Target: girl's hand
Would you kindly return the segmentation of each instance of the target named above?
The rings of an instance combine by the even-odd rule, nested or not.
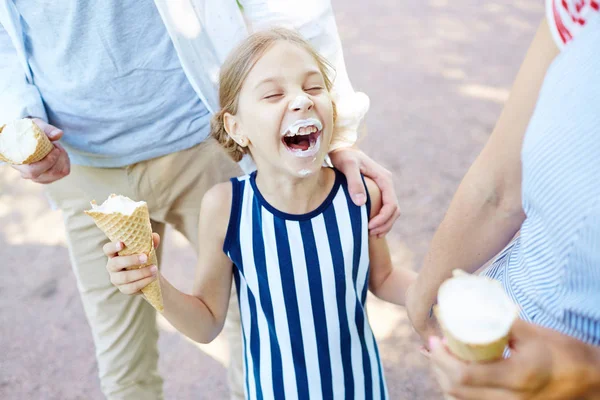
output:
[[[153,265],[138,269],[127,270],[127,268],[138,266],[147,263],[147,255],[143,254],[124,256],[119,256],[118,252],[124,248],[123,242],[109,242],[102,248],[105,254],[108,258],[108,262],[106,267],[109,273],[111,283],[119,289],[122,293],[130,295],[136,294],[140,294],[142,289],[155,280],[158,274],[158,270],[157,266]],[[154,247],[157,248],[160,242],[160,237],[157,233],[153,233],[153,239]]]
[[[592,399],[600,398],[598,390],[600,383],[600,349],[595,348],[566,335],[519,320],[514,324],[511,336],[511,357],[491,363],[469,363],[461,361],[454,357],[437,337],[430,338],[431,356],[438,381],[446,394],[457,400],[535,400]]]
[[[371,219],[369,223],[369,229],[371,235],[380,237],[388,233],[391,229],[394,223],[400,217],[400,210],[393,183],[391,172],[386,169],[374,161],[361,151],[356,149],[348,148],[344,148],[333,151],[330,155],[333,166],[345,175],[348,182],[348,187],[354,203],[358,206],[365,204],[367,199],[365,187],[361,177],[361,173],[370,178],[375,182],[381,191],[382,197],[383,205],[378,214]]]
[[[429,337],[439,335],[440,331],[437,323],[431,312],[431,306],[427,303],[423,301],[423,297],[418,295],[415,282],[407,289],[406,296],[406,303],[405,303],[407,314],[415,332],[419,335],[426,347],[427,345],[427,341]]]

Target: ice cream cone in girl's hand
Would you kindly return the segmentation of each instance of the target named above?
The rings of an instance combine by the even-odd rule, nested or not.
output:
[[[147,204],[143,201],[136,202],[127,197],[113,194],[99,207],[93,200],[92,209],[84,212],[93,218],[96,224],[108,237],[112,242],[123,242],[126,247],[117,254],[122,256],[145,253],[148,257],[147,263],[129,269],[141,268],[150,265],[158,265],[152,237],[152,231]],[[142,292],[149,303],[160,312],[164,311],[162,295],[159,280],[157,279],[142,289]]]

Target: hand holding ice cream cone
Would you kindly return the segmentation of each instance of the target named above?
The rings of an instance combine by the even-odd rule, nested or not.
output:
[[[70,160],[68,154],[58,141],[64,133],[59,129],[38,118],[27,118],[14,121],[5,125],[0,124],[0,161],[9,163],[14,169],[20,172],[22,178],[30,180],[37,183],[48,184],[67,176],[70,172]]]
[[[160,312],[164,311],[161,289],[158,278],[157,263],[155,248],[158,244],[158,235],[154,239],[152,231],[147,204],[143,201],[137,202],[123,196],[111,195],[100,207],[93,201],[91,210],[85,212],[94,219],[97,226],[107,235],[111,242],[104,247],[104,252],[109,258],[107,268],[111,277],[111,282],[125,294],[134,294],[141,290],[146,300],[156,309]]]
[[[436,316],[444,334],[447,346],[454,355],[463,360],[480,362],[497,360],[502,357],[508,343],[510,330],[518,315],[518,308],[508,297],[499,283],[486,277],[468,274],[461,271],[454,271],[454,276],[441,285],[438,292],[438,304],[434,309]]]

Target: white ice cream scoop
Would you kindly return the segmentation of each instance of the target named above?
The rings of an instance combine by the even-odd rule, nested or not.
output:
[[[501,358],[508,341],[508,336],[513,323],[518,316],[518,308],[511,300],[505,292],[500,283],[483,276],[472,275],[456,270],[452,278],[444,282],[440,287],[438,293],[438,304],[436,308],[436,315],[444,332],[450,350],[460,358],[473,361],[481,361]]]
[[[53,149],[53,145],[43,131],[30,119],[20,119],[0,127],[0,161],[4,161],[13,164],[30,164],[41,160]]]
[[[129,216],[132,215],[137,208],[146,205],[146,202],[142,201],[137,202],[125,196],[112,194],[100,205],[98,205],[94,202],[91,203],[92,207],[91,211],[106,214],[120,213],[120,214]]]

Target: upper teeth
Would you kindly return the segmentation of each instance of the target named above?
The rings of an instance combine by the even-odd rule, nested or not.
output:
[[[290,137],[288,136],[304,135],[316,132],[322,129],[322,123],[318,120],[314,118],[310,118],[305,120],[299,120],[290,125],[288,129],[285,131],[284,135]]]

